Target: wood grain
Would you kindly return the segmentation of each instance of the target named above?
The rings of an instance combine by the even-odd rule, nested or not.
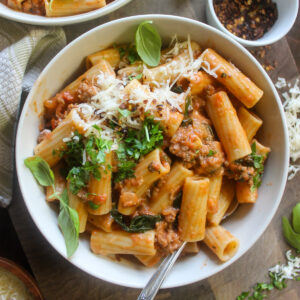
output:
[[[139,290],[120,287],[94,278],[81,271],[69,263],[58,254],[54,250],[40,233],[30,218],[19,190],[17,181],[15,182],[13,203],[9,209],[10,215],[34,274],[46,299],[66,300],[71,299],[100,299],[107,300],[122,299],[126,300],[135,299],[139,293]],[[292,208],[299,200],[300,192],[299,188],[300,174],[298,174],[295,179],[287,184],[281,204],[272,222],[259,240],[245,255],[232,265],[223,271],[207,280],[183,287],[178,288],[161,290],[156,299],[161,300],[173,299],[177,300],[186,299],[192,300],[200,299],[211,300],[215,299],[226,300],[235,299],[243,290],[247,290],[259,281],[267,280],[267,272],[268,268],[279,262],[284,260],[284,253],[288,248],[283,239],[281,231],[281,217],[290,213]],[[69,41],[90,29],[102,23],[122,17],[139,14],[152,13],[172,14],[191,18],[205,22],[204,7],[205,1],[201,0],[133,0],[130,4],[106,17],[82,24],[64,27]],[[278,75],[293,81],[299,76],[298,71],[286,38],[271,46],[264,59],[271,61],[277,60],[278,67],[270,72],[271,79],[276,82]],[[288,281],[288,288],[281,292],[273,291],[269,299],[286,299],[293,300],[300,299],[300,288],[299,282]],[[299,28],[294,28],[292,39],[296,39],[296,48],[299,54],[299,40],[300,32]],[[295,45],[292,40],[289,40],[290,44]],[[201,272],[196,269],[190,272]],[[298,55],[298,63],[300,66],[300,59]]]

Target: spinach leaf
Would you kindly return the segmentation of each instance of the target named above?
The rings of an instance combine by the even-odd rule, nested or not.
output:
[[[285,217],[282,218],[282,223],[283,233],[285,238],[289,245],[295,248],[300,251],[300,234],[299,234],[295,232],[290,224],[289,220]]]
[[[24,160],[25,165],[29,168],[34,177],[40,185],[45,186],[53,186],[54,184],[54,175],[47,162],[40,157],[36,156],[32,156],[34,157],[29,157]]]
[[[296,233],[300,234],[300,203],[299,203],[293,208],[292,215],[292,222],[294,230]]]
[[[143,61],[148,65],[153,67],[158,65],[160,61],[161,49],[162,44],[160,35],[152,24],[152,21],[144,21],[139,25],[135,35],[136,46],[137,52]]]
[[[182,87],[183,86],[178,85],[174,85],[171,89],[172,92],[179,94],[183,93],[184,91]]]
[[[57,198],[60,200],[60,210],[58,218],[58,223],[62,231],[64,238],[67,250],[67,256],[70,257],[74,254],[78,246],[79,242],[79,219],[77,211],[71,208],[68,204],[68,198],[67,189],[63,190],[65,191]]]
[[[125,223],[124,218],[124,216],[118,212],[119,211],[115,209],[110,212],[110,213],[116,223],[121,226],[124,231],[134,233],[141,233],[154,229],[155,227],[156,222],[158,222],[162,219],[160,215],[152,216],[154,215],[143,215],[134,217],[131,221],[129,225],[129,226]]]

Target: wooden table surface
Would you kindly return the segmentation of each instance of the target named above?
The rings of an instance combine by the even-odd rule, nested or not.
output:
[[[94,278],[81,271],[62,258],[42,236],[32,221],[26,209],[16,180],[14,186],[14,195],[12,204],[9,208],[9,213],[31,268],[46,299],[66,300],[73,299],[98,299],[109,300],[120,299],[127,300],[136,299],[139,290],[117,286]],[[161,290],[156,299],[203,299],[207,300],[214,299],[228,300],[235,299],[242,291],[247,290],[257,282],[267,280],[267,269],[277,263],[284,260],[284,253],[288,248],[283,239],[281,231],[281,217],[290,213],[292,208],[299,200],[299,193],[300,173],[292,181],[288,182],[285,191],[281,204],[272,222],[257,243],[241,258],[226,269],[218,274],[200,282],[183,287],[178,288]],[[131,3],[106,17],[79,25],[65,26],[68,41],[99,24],[122,17],[139,14],[154,13],[172,14],[191,18],[205,22],[205,15],[204,10],[205,4],[203,0],[133,0]],[[299,76],[297,66],[300,67],[300,19],[298,15],[297,23],[287,38],[281,40],[267,49],[263,62],[273,64],[277,61],[277,67],[269,73],[274,82],[280,75],[293,82]],[[300,299],[300,282],[289,281],[286,289],[280,292],[276,290],[270,294],[270,299],[286,299],[293,300]],[[297,65],[294,60],[291,49],[293,50]],[[198,272],[198,270],[191,270],[191,272]]]

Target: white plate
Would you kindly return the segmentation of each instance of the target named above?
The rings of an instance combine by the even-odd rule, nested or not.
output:
[[[51,26],[65,25],[74,24],[95,19],[108,14],[116,10],[132,0],[116,0],[104,7],[88,12],[80,14],[70,16],[58,17],[48,17],[30,14],[14,10],[1,3],[0,4],[0,17],[6,18],[18,22],[36,25]]]
[[[45,200],[43,189],[38,186],[30,172],[24,165],[24,158],[33,155],[33,149],[36,144],[43,100],[53,95],[83,71],[84,59],[87,55],[116,42],[121,43],[132,41],[138,24],[145,20],[153,20],[165,42],[176,32],[181,38],[186,38],[188,33],[203,46],[210,46],[231,61],[250,77],[256,84],[264,90],[264,96],[256,107],[257,112],[265,122],[259,136],[259,140],[264,144],[271,147],[272,151],[268,159],[262,185],[259,189],[259,196],[256,205],[244,205],[230,218],[223,225],[240,240],[240,247],[236,255],[226,263],[220,263],[213,254],[203,248],[199,254],[177,262],[163,285],[164,288],[176,287],[204,279],[224,269],[243,255],[256,242],[272,219],[280,202],[286,182],[289,155],[287,133],[283,111],[280,99],[270,79],[264,70],[250,53],[236,42],[221,32],[205,24],[189,19],[174,16],[158,15],[143,15],[117,20],[98,27],[84,34],[67,46],[52,60],[41,74],[30,93],[26,102],[19,122],[16,145],[16,161],[18,178],[25,202],[29,212],[40,231],[50,243],[62,256],[66,257],[66,250],[62,235],[57,225],[57,214]],[[75,254],[70,260],[74,265],[94,276],[110,282],[130,287],[142,288],[154,272],[154,268],[147,269],[137,264],[115,262],[103,257],[94,255],[90,250],[88,240],[80,241],[80,246]]]

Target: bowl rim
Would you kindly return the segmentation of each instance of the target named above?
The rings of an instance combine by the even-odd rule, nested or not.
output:
[[[206,4],[212,16],[217,24],[218,28],[240,43],[245,46],[255,47],[260,46],[264,46],[275,43],[276,42],[282,38],[289,32],[293,25],[296,19],[298,13],[299,3],[297,0],[294,1],[295,4],[297,9],[294,12],[294,14],[290,20],[290,24],[281,35],[279,35],[273,38],[264,39],[263,37],[259,39],[255,40],[251,40],[243,39],[233,34],[228,30],[226,28],[221,22],[216,14],[215,10],[213,6],[213,1],[215,0],[207,0]]]
[[[38,286],[36,281],[29,272],[28,272],[22,267],[18,265],[13,261],[9,259],[2,257],[0,257],[0,268],[2,268],[6,270],[18,278],[27,288],[30,292],[33,297],[34,295],[34,299],[38,300],[42,300],[44,299],[40,289]]]
[[[278,188],[277,199],[270,211],[268,217],[264,219],[264,223],[257,231],[256,237],[252,241],[247,248],[243,250],[228,261],[224,263],[208,276],[197,280],[190,280],[183,278],[180,284],[174,284],[162,285],[162,288],[172,288],[186,285],[206,279],[220,272],[243,256],[247,251],[251,249],[269,225],[277,210],[282,198],[288,173],[289,157],[288,134],[285,116],[280,98],[272,81],[264,69],[249,51],[236,41],[224,33],[209,25],[192,19],[172,15],[158,14],[146,14],[127,17],[116,20],[103,24],[92,29],[78,37],[60,51],[46,66],[39,76],[29,94],[25,102],[18,124],[16,139],[15,158],[17,162],[21,152],[21,126],[23,125],[30,102],[28,100],[32,98],[39,84],[39,78],[47,74],[47,72],[51,65],[55,63],[56,60],[62,56],[75,44],[89,35],[91,35],[100,30],[115,24],[130,21],[142,21],[146,19],[151,19],[158,22],[161,20],[166,21],[171,19],[179,22],[190,23],[209,30],[227,39],[242,51],[252,62],[264,76],[268,82],[271,89],[280,114],[284,138],[284,151],[285,155],[284,166],[282,173],[281,183]],[[33,216],[34,215],[23,196],[24,192],[27,188],[22,182],[21,177],[21,170],[22,166],[16,163],[17,175],[23,199],[26,207],[34,223],[47,241],[56,251],[74,266],[95,277],[114,284],[134,288],[144,288],[131,282],[126,282],[113,279],[108,279],[103,276],[105,275],[98,274],[81,265],[77,265],[74,261],[68,259],[63,251],[61,251],[51,244],[46,235],[42,232]]]
[[[68,25],[75,24],[92,20],[106,15],[120,8],[128,3],[133,0],[116,0],[101,8],[96,9],[91,11],[79,14],[67,16],[59,17],[48,17],[30,14],[15,10],[11,8],[0,2],[0,17],[2,17],[16,22],[34,25],[49,26],[53,26]],[[6,9],[4,10],[1,9],[1,6],[5,6]]]

